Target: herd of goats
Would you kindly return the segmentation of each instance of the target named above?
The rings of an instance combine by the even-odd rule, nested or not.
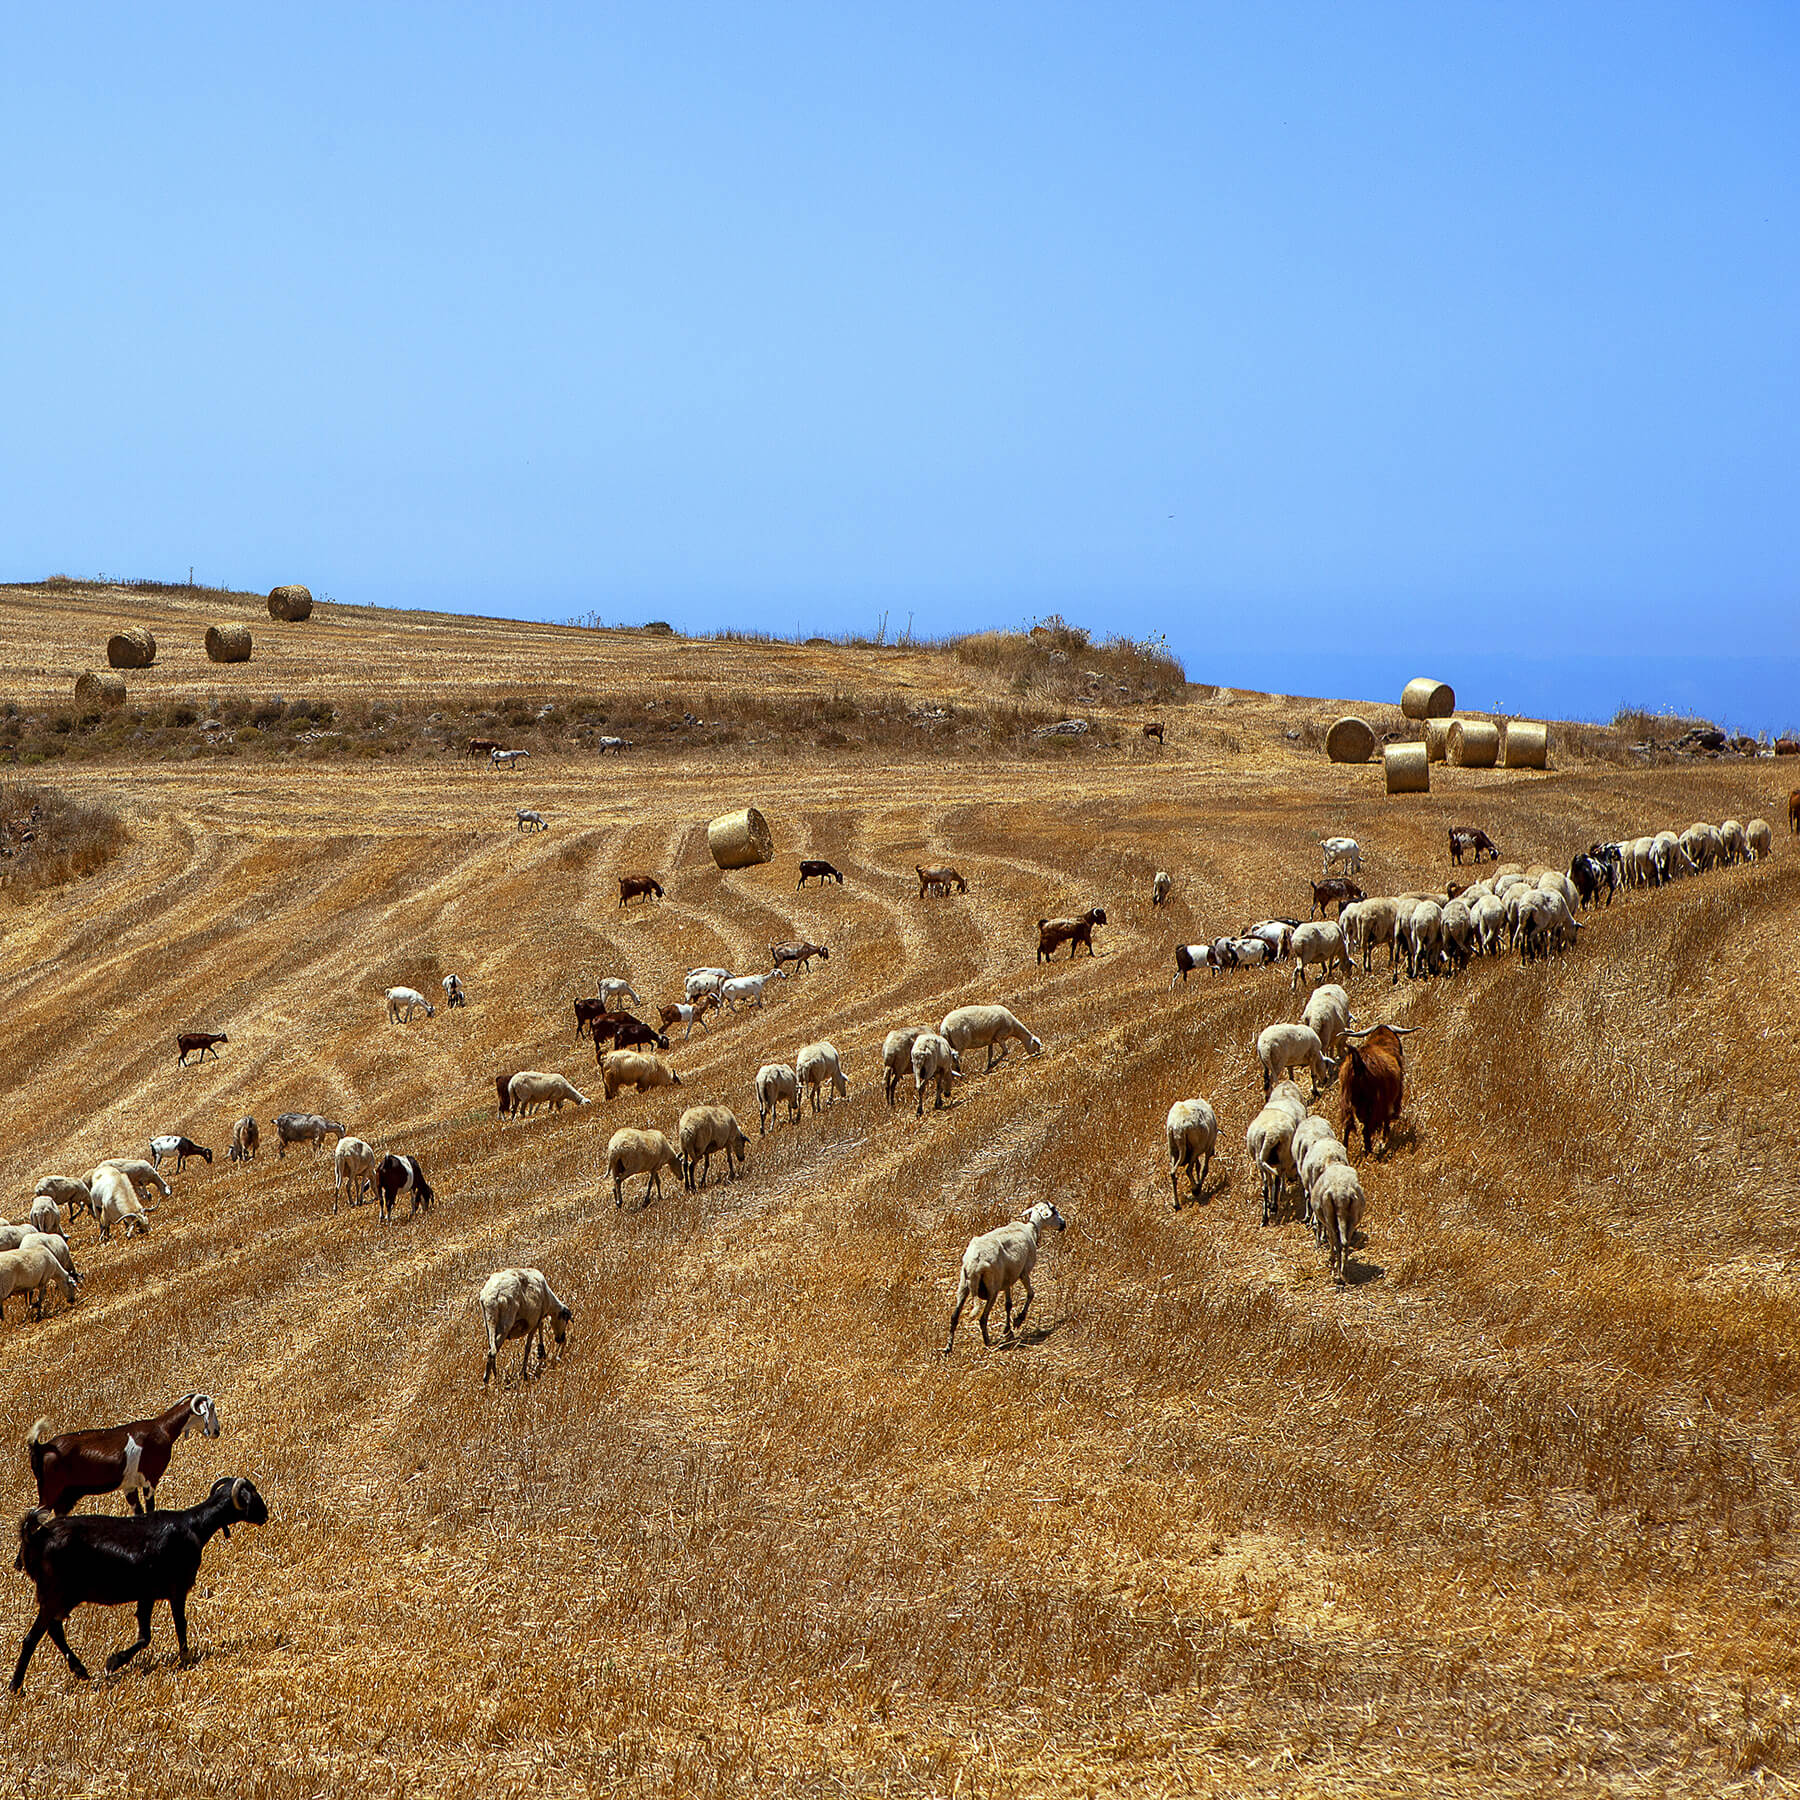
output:
[[[1350,1152],[1360,1129],[1364,1164],[1385,1153],[1405,1100],[1405,1026],[1353,1026],[1348,990],[1326,976],[1370,974],[1373,951],[1385,944],[1392,983],[1453,974],[1474,958],[1515,950],[1526,961],[1569,951],[1583,927],[1577,913],[1611,901],[1621,888],[1651,888],[1772,853],[1772,829],[1760,818],[1590,846],[1563,869],[1502,863],[1493,841],[1477,827],[1450,828],[1450,862],[1476,878],[1435,891],[1373,898],[1362,889],[1363,851],[1353,838],[1326,838],[1308,920],[1268,918],[1210,943],[1177,945],[1172,986],[1202,967],[1216,974],[1291,961],[1290,991],[1309,985],[1301,1019],[1267,1027],[1256,1040],[1266,1102],[1245,1131],[1261,1190],[1261,1223],[1274,1224],[1293,1195],[1342,1286],[1367,1200]],[[17,1692],[38,1642],[47,1635],[79,1679],[87,1673],[65,1639],[62,1624],[78,1604],[136,1605],[139,1638],[107,1660],[116,1670],[147,1645],[155,1602],[170,1604],[183,1661],[188,1659],[185,1604],[212,1534],[267,1519],[267,1506],[248,1479],[222,1477],[198,1507],[158,1513],[154,1495],[175,1443],[190,1426],[218,1435],[218,1409],[209,1394],[191,1393],[151,1419],[53,1436],[40,1418],[26,1438],[39,1504],[20,1521],[17,1566],[35,1584],[39,1603],[11,1682]],[[43,1176],[23,1223],[0,1222],[0,1304],[22,1293],[40,1318],[50,1290],[73,1304],[81,1280],[67,1236],[78,1216],[91,1215],[103,1236],[149,1232],[145,1199],[172,1192],[161,1165],[213,1160],[213,1150],[179,1133],[151,1138],[149,1158],[109,1158],[85,1177]],[[591,1033],[605,1097],[683,1085],[666,1058],[670,1029],[764,1004],[766,986],[830,956],[823,944],[771,945],[772,969],[751,976],[712,966],[687,973],[683,1000],[662,1006],[655,1026],[625,1009],[641,1002],[627,978],[610,977],[574,1006],[577,1039]],[[956,1007],[939,1024],[892,1030],[881,1049],[888,1106],[910,1077],[919,1117],[928,1092],[941,1110],[971,1051],[987,1049],[986,1070],[1018,1040],[1035,1056],[1042,1043],[1008,1008],[993,1004]],[[703,1189],[716,1154],[733,1181],[747,1160],[749,1139],[729,1106],[689,1106],[670,1136],[629,1126],[612,1133],[604,1160],[618,1207],[628,1180],[646,1178],[643,1206],[660,1195],[664,1169]],[[951,1354],[964,1308],[974,1299],[984,1345],[994,1302],[1001,1301],[1009,1341],[1026,1320],[1041,1235],[1066,1225],[1055,1205],[1040,1200],[1016,1220],[973,1238],[963,1255],[944,1355]],[[383,1225],[405,1195],[412,1215],[431,1209],[434,1193],[416,1156],[381,1152],[321,1114],[283,1113],[272,1120],[277,1150],[334,1140],[334,1205],[372,1200]],[[487,1342],[485,1386],[503,1343],[524,1340],[520,1379],[547,1362],[546,1328],[562,1346],[573,1315],[539,1269],[502,1268],[479,1291]],[[792,1064],[764,1063],[754,1079],[760,1135],[848,1094],[848,1078],[836,1047],[824,1040],[801,1046]],[[1217,1114],[1203,1096],[1172,1105],[1165,1132],[1174,1207],[1202,1194],[1217,1145]],[[561,1073],[504,1069],[493,1076],[502,1118],[588,1101]],[[1038,962],[1067,944],[1071,961],[1108,919],[1097,906],[1076,918],[1038,920]],[[437,1009],[415,988],[387,991],[387,1018],[400,1026]],[[123,1491],[131,1510],[126,1516],[69,1516],[81,1497]],[[969,892],[954,868],[917,869],[921,897]],[[190,1032],[177,1037],[178,1064],[217,1055],[224,1033]],[[263,1140],[257,1119],[235,1121],[228,1154],[253,1162]],[[619,904],[663,894],[653,876],[623,876]],[[845,880],[829,861],[802,862],[799,884]],[[1342,1091],[1338,1122],[1310,1109],[1334,1081]],[[1168,904],[1174,880],[1158,870],[1150,890],[1153,909]],[[467,1005],[462,980],[442,978],[447,1007]],[[1788,819],[1800,831],[1800,792]],[[1292,1077],[1308,1074],[1310,1098]]]

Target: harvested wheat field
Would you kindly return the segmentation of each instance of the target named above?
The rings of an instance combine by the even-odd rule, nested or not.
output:
[[[196,1504],[220,1474],[250,1476],[271,1517],[210,1544],[190,1611],[198,1664],[180,1669],[166,1609],[135,1664],[82,1685],[46,1642],[1,1714],[14,1789],[34,1794],[1706,1793],[1786,1786],[1800,1766],[1796,1639],[1800,869],[1775,763],[1628,768],[1576,734],[1547,771],[1446,770],[1428,795],[1387,799],[1379,765],[1331,765],[1321,735],[1346,702],[1107,688],[1082,739],[1032,736],[1072,703],[1057,671],[927,651],[723,643],[319,607],[304,625],[258,620],[255,661],[221,672],[199,645],[221,602],[40,589],[0,594],[19,779],[119,813],[126,833],[56,885],[0,890],[0,1085],[8,1217],[23,1217],[35,1184],[180,1131],[215,1149],[156,1202],[148,1238],[72,1227],[81,1300],[4,1305],[4,1491],[13,1516],[35,1503],[24,1432],[138,1418],[197,1388],[216,1396],[224,1432],[179,1443],[159,1503]],[[1358,1020],[1409,1023],[1406,1109],[1388,1155],[1357,1159],[1369,1203],[1343,1288],[1293,1211],[1265,1230],[1243,1132],[1263,1100],[1256,1033],[1300,1011],[1285,967],[1171,982],[1175,947],[1307,908],[1324,835],[1359,838],[1371,894],[1441,886],[1449,823],[1486,828],[1506,859],[1562,866],[1589,842],[1735,816],[1776,822],[1773,858],[1619,896],[1562,957],[1478,959],[1457,977],[1395,984],[1382,957],[1348,984]],[[570,1001],[625,974],[651,1017],[699,964],[765,970],[773,943],[809,937],[832,954],[667,1052],[683,1086],[606,1102]],[[744,1176],[616,1208],[603,1163],[610,1133],[724,1101],[752,1134]],[[1043,1039],[986,1072],[974,1053],[946,1111],[884,1102],[883,1034],[995,999]],[[972,1311],[941,1356],[964,1245],[1043,1198],[1069,1222],[1043,1245],[1026,1326],[985,1350]],[[330,1150],[274,1151],[275,1113],[317,1110],[382,1149],[416,1154],[437,1192],[429,1213],[334,1206]],[[575,1317],[542,1376],[482,1387],[481,1282],[510,1264],[539,1266]],[[825,1037],[843,1053],[849,1098],[757,1135],[755,1071]],[[142,619],[159,644],[120,715],[54,724],[96,635]],[[1162,1121],[1175,1099],[1214,1103],[1220,1151],[1199,1204],[1172,1207]],[[775,862],[722,874],[706,852],[707,820],[753,803],[771,822]],[[496,1072],[561,1071],[592,1103],[518,1120],[496,1116]],[[602,760],[581,737],[627,691],[641,716],[688,721]],[[1035,965],[1036,920],[1097,906],[1096,956]],[[131,1636],[131,1609],[81,1608],[68,1635],[91,1668]],[[536,746],[511,774],[463,755],[464,732]],[[382,993],[404,983],[440,1001],[434,1018],[390,1025]],[[29,1583],[8,1571],[7,1652],[34,1616]],[[921,900],[914,866],[949,863],[970,891]],[[176,1067],[177,1031],[226,1032],[215,1059]],[[256,1163],[224,1154],[241,1113],[264,1122]],[[846,881],[795,891],[799,857],[830,858]],[[619,874],[655,874],[667,897],[618,905]]]

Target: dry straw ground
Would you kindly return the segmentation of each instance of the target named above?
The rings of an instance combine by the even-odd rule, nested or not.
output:
[[[0,895],[0,1114],[11,1215],[34,1183],[180,1129],[221,1152],[177,1179],[147,1241],[75,1243],[89,1286],[77,1308],[0,1325],[4,1490],[13,1513],[31,1499],[24,1428],[126,1418],[198,1385],[218,1396],[225,1434],[179,1448],[164,1502],[196,1500],[220,1472],[252,1474],[273,1516],[211,1549],[192,1611],[203,1660],[179,1671],[167,1619],[128,1673],[80,1688],[44,1650],[21,1699],[1,1702],[9,1786],[25,1794],[1714,1793],[1786,1785],[1800,1769],[1795,1544],[1800,858],[1783,834],[1774,860],[1615,904],[1556,965],[1489,964],[1427,989],[1356,979],[1358,1014],[1413,1022],[1408,1130],[1368,1176],[1367,1243],[1341,1292],[1298,1225],[1259,1230],[1241,1133],[1260,1096],[1249,1045],[1292,1007],[1284,975],[1169,984],[1174,944],[1305,905],[1320,835],[1356,834],[1383,890],[1441,881],[1447,822],[1480,822],[1510,855],[1559,861],[1597,835],[1784,811],[1775,766],[1448,773],[1428,799],[1385,800],[1378,766],[1336,769],[1284,733],[1339,709],[1211,693],[1170,709],[1166,754],[1131,739],[1038,763],[955,748],[647,747],[622,760],[551,749],[505,778],[426,752],[324,766],[259,758],[69,764],[55,785],[120,808],[131,836],[105,868],[53,893]],[[628,684],[685,705],[708,684],[980,701],[983,670],[929,654],[682,642],[319,608],[310,627],[266,631],[245,684],[346,702],[371,686],[474,712],[498,695],[562,701]],[[674,1045],[682,1092],[515,1123],[495,1119],[491,1071],[524,1064],[593,1077],[568,1002],[610,971],[668,999],[690,964],[764,965],[771,941],[806,933],[833,954],[755,1013]],[[753,1144],[747,1180],[616,1212],[598,1167],[608,1133],[716,1097],[752,1118],[754,1068],[825,1035],[846,1054],[850,1100]],[[231,1119],[315,1107],[424,1162],[439,1209],[382,1233],[369,1209],[331,1213],[328,1157],[225,1163]],[[884,1030],[986,997],[1011,1003],[1046,1047],[967,1081],[947,1114],[888,1111],[876,1061]],[[1045,1253],[1031,1328],[1014,1348],[936,1356],[963,1243],[1044,1195],[1072,1221]],[[577,1314],[567,1350],[540,1381],[482,1392],[478,1284],[509,1262],[539,1263]],[[0,601],[0,643],[35,705],[127,602]],[[1196,1092],[1216,1102],[1224,1150],[1204,1205],[1172,1212],[1159,1136],[1166,1106]],[[138,602],[158,637],[157,702],[222,686],[174,598]],[[705,858],[703,821],[750,800],[769,813],[783,852],[773,865],[724,877]],[[1094,960],[1033,967],[1033,920],[1099,901],[1110,914]],[[465,978],[469,1009],[391,1028],[381,990]],[[91,1663],[130,1634],[126,1615],[84,1611],[70,1636]],[[920,903],[911,866],[950,860],[972,879],[968,897]],[[177,1070],[175,1030],[229,1031],[220,1060]],[[615,874],[657,871],[668,900],[619,913]],[[847,885],[795,893],[797,856],[830,856]],[[8,1571],[6,1654],[30,1618],[28,1589]],[[513,806],[545,810],[549,834],[515,838]],[[1147,904],[1157,866],[1177,878],[1166,917]]]

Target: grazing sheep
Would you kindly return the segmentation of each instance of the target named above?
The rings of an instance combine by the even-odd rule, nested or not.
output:
[[[1347,1161],[1323,1167],[1318,1175],[1309,1201],[1328,1249],[1331,1271],[1338,1286],[1345,1284],[1347,1259],[1367,1202],[1359,1178]]]
[[[390,1022],[401,1023],[410,1022],[420,1010],[429,1018],[435,1016],[435,1008],[422,994],[410,987],[391,987],[386,993],[387,1012]]]
[[[798,1120],[800,1108],[798,1078],[794,1069],[786,1065],[767,1064],[760,1067],[754,1084],[759,1106],[759,1135],[765,1134],[770,1122],[776,1119],[778,1108],[784,1101],[787,1105],[790,1122]]]
[[[623,1182],[639,1175],[649,1175],[644,1201],[646,1207],[653,1196],[661,1197],[661,1170],[666,1167],[685,1178],[686,1170],[680,1155],[659,1130],[627,1127],[614,1132],[608,1143],[605,1168],[613,1183],[616,1207],[623,1207]]]
[[[1309,921],[1296,929],[1291,940],[1294,960],[1290,988],[1296,991],[1309,964],[1318,963],[1322,979],[1334,966],[1341,967],[1346,977],[1353,973],[1341,922]]]
[[[486,1325],[488,1348],[483,1385],[495,1374],[497,1352],[502,1344],[518,1337],[526,1340],[519,1376],[522,1381],[527,1378],[534,1339],[538,1350],[540,1375],[547,1360],[543,1335],[545,1323],[551,1324],[559,1350],[564,1346],[573,1311],[555,1296],[541,1270],[515,1267],[496,1272],[485,1280],[478,1299]]]
[[[41,1234],[12,1250],[0,1250],[0,1319],[4,1314],[4,1302],[14,1294],[26,1294],[32,1297],[34,1317],[41,1318],[46,1290],[53,1285],[61,1288],[67,1305],[74,1305],[76,1282],[69,1272],[47,1246]]]
[[[1172,888],[1172,878],[1166,870],[1157,870],[1152,885],[1152,907],[1160,907],[1166,904]]]
[[[1414,979],[1436,973],[1439,960],[1443,955],[1443,911],[1434,901],[1422,900],[1415,903],[1406,916],[1404,926],[1408,976]],[[1397,969],[1392,979],[1397,986],[1398,974]]]
[[[717,1104],[689,1107],[680,1118],[678,1129],[685,1184],[690,1190],[696,1188],[695,1165],[701,1164],[698,1186],[704,1188],[709,1173],[711,1156],[717,1152],[724,1155],[728,1177],[735,1180],[738,1162],[747,1162],[748,1140],[731,1109]]]
[[[524,1116],[546,1105],[553,1111],[559,1111],[563,1104],[586,1105],[588,1101],[561,1074],[537,1071],[519,1071],[512,1076],[508,1085],[508,1099],[513,1116]]]
[[[75,1178],[51,1175],[40,1178],[36,1186],[36,1196],[47,1197],[68,1210],[70,1223],[79,1213],[91,1211],[91,1196],[87,1184]]]
[[[1323,1086],[1328,1084],[1335,1062],[1324,1054],[1318,1034],[1305,1024],[1278,1023],[1265,1028],[1257,1039],[1257,1053],[1263,1067],[1265,1096],[1270,1093],[1277,1079],[1286,1077],[1296,1067],[1306,1067],[1311,1075],[1315,1100]]]
[[[1474,951],[1472,907],[1459,896],[1441,909],[1442,948],[1446,956],[1460,969],[1465,967]]]
[[[1745,828],[1746,853],[1749,860],[1760,861],[1768,857],[1772,851],[1772,827],[1766,819],[1756,818],[1749,822]]]
[[[1197,1197],[1206,1179],[1216,1146],[1217,1120],[1212,1106],[1202,1097],[1175,1102],[1167,1115],[1166,1134],[1170,1165],[1170,1179],[1175,1211],[1180,1209],[1182,1203],[1177,1178],[1184,1169],[1190,1177],[1190,1198]]]
[[[938,1030],[960,1054],[985,1046],[988,1051],[987,1069],[991,1071],[995,1061],[995,1045],[1000,1045],[1002,1059],[1009,1052],[1011,1040],[1026,1043],[1029,1055],[1041,1053],[1042,1042],[1003,1005],[966,1005],[948,1012]]]
[[[882,1049],[882,1061],[885,1072],[886,1099],[891,1108],[894,1104],[898,1085],[910,1072],[912,1047],[919,1037],[930,1031],[928,1025],[894,1029],[887,1034]]]
[[[232,1161],[247,1162],[256,1160],[260,1141],[260,1129],[254,1116],[247,1115],[238,1119],[234,1124],[228,1154]]]
[[[340,1194],[348,1188],[348,1205],[355,1206],[361,1203],[359,1196],[372,1189],[380,1155],[365,1141],[351,1135],[339,1139],[334,1151],[334,1213],[338,1210]]]
[[[1320,840],[1323,853],[1322,875],[1329,875],[1334,864],[1341,865],[1345,873],[1352,875],[1359,873],[1362,867],[1362,852],[1356,840],[1344,836]]]
[[[57,1201],[46,1196],[38,1196],[33,1199],[26,1221],[32,1230],[48,1234],[58,1234],[62,1221],[60,1208]]]
[[[1504,944],[1506,931],[1506,916],[1504,902],[1490,895],[1476,902],[1470,913],[1472,938],[1482,954],[1488,956],[1498,955]]]
[[[93,1206],[100,1225],[100,1234],[103,1239],[110,1238],[113,1227],[119,1225],[128,1237],[133,1231],[146,1236],[150,1228],[146,1212],[130,1179],[120,1171],[106,1164],[96,1169],[89,1183]]]
[[[63,1269],[70,1280],[79,1284],[82,1278],[74,1263],[71,1249],[60,1229],[46,1232],[25,1228],[17,1246],[4,1246],[10,1248],[26,1248],[36,1245],[47,1249]]]
[[[1721,823],[1716,834],[1723,859],[1731,864],[1748,860],[1745,826],[1737,819],[1727,819]]]
[[[947,896],[953,889],[960,893],[968,893],[968,883],[954,867],[944,866],[927,869],[914,865],[920,883],[919,898],[925,898],[928,892]]]
[[[1327,1059],[1336,1059],[1345,1032],[1349,1029],[1352,1017],[1348,994],[1344,988],[1334,983],[1325,983],[1313,989],[1302,1015],[1302,1023],[1316,1033],[1323,1053]]]
[[[972,1240],[964,1253],[948,1339],[942,1354],[951,1355],[961,1314],[971,1294],[984,1302],[979,1317],[984,1344],[992,1346],[987,1321],[995,1298],[1004,1296],[1007,1340],[1013,1339],[1015,1324],[1011,1294],[1015,1284],[1023,1287],[1025,1297],[1015,1322],[1022,1327],[1034,1296],[1030,1276],[1037,1258],[1040,1235],[1045,1228],[1064,1230],[1066,1222],[1052,1203],[1039,1202],[1028,1208],[1020,1221],[1003,1225]]]
[[[141,1197],[146,1199],[153,1188],[166,1199],[173,1193],[170,1185],[153,1163],[139,1158],[112,1158],[102,1165],[123,1173]],[[94,1178],[90,1175],[88,1185],[92,1187]]]
[[[664,1086],[682,1086],[681,1078],[658,1056],[632,1051],[614,1051],[607,1054],[600,1063],[605,1100],[610,1102],[622,1088],[631,1087],[642,1093],[652,1088]]]
[[[915,1116],[922,1116],[924,1092],[935,1086],[934,1110],[942,1110],[949,1096],[951,1083],[961,1072],[961,1055],[942,1034],[925,1031],[917,1036],[910,1047],[909,1062],[916,1089]]]
[[[796,1056],[795,1069],[797,1077],[809,1093],[812,1109],[816,1114],[820,1109],[820,1089],[829,1086],[833,1105],[836,1098],[847,1096],[847,1076],[842,1067],[840,1055],[829,1041],[823,1040],[801,1047]]]
[[[1389,897],[1371,897],[1341,909],[1339,923],[1347,946],[1359,950],[1363,973],[1369,973],[1371,953],[1380,944],[1390,949],[1390,967],[1395,954],[1394,930],[1398,909],[1398,901]]]

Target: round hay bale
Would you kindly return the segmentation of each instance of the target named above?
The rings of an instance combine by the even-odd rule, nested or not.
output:
[[[772,861],[775,852],[772,835],[764,816],[753,806],[716,818],[707,827],[708,846],[717,867],[728,870],[747,867]]]
[[[1512,719],[1506,724],[1503,753],[1504,767],[1547,769],[1548,743],[1548,727],[1545,723]]]
[[[1446,758],[1448,736],[1453,722],[1447,718],[1433,717],[1424,721],[1424,739],[1429,762],[1443,762]]]
[[[213,663],[240,663],[248,661],[252,654],[252,636],[248,627],[242,624],[210,625],[205,634],[204,643],[207,656]]]
[[[1390,794],[1429,792],[1429,764],[1426,746],[1421,742],[1388,745],[1384,752],[1386,791]]]
[[[126,684],[122,676],[113,673],[88,670],[77,677],[74,686],[75,699],[87,705],[115,707],[124,704],[127,693]]]
[[[1401,705],[1404,716],[1416,720],[1446,717],[1455,711],[1454,690],[1447,684],[1428,678],[1417,678],[1407,683],[1402,696]]]
[[[1451,724],[1447,744],[1447,759],[1451,765],[1464,768],[1490,768],[1495,766],[1498,757],[1500,737],[1498,727],[1489,720],[1456,720]]]
[[[280,585],[269,592],[267,604],[270,617],[279,621],[294,622],[309,618],[314,600],[309,589],[302,584]]]
[[[156,647],[154,636],[147,627],[133,626],[108,638],[107,657],[110,666],[116,669],[135,669],[149,667],[154,662]]]
[[[1338,763],[1367,763],[1373,755],[1376,741],[1372,728],[1361,718],[1351,715],[1339,718],[1326,733],[1325,746],[1329,760]]]

